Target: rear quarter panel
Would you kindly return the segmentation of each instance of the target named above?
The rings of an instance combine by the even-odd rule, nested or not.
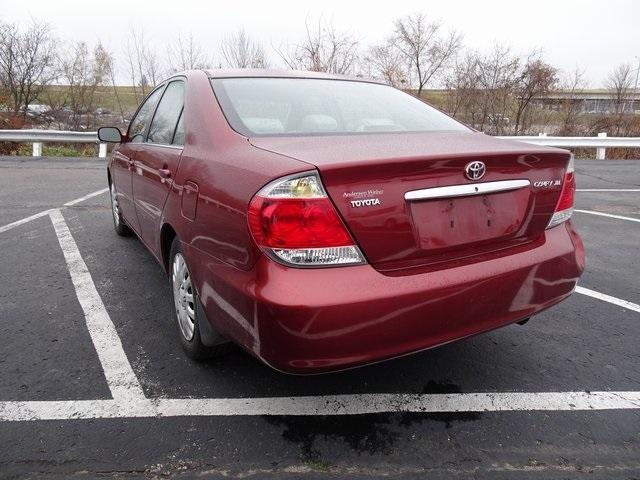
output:
[[[255,288],[244,284],[239,290],[235,277],[251,278],[247,273],[262,255],[252,239],[247,222],[247,207],[254,194],[263,186],[277,177],[313,168],[308,164],[251,146],[246,138],[231,130],[220,109],[207,76],[204,72],[189,74],[185,98],[185,144],[181,162],[163,211],[162,227],[171,226],[181,240],[191,275],[209,321],[216,329],[251,351],[254,342],[251,306],[247,304],[244,288]]]
[[[198,271],[200,262],[216,261],[244,270],[250,269],[260,253],[251,238],[247,225],[246,214],[248,203],[257,190],[276,177],[310,168],[307,164],[255,148],[243,137],[230,128],[220,109],[207,76],[204,72],[196,72],[189,75],[185,97],[185,145],[180,166],[172,185],[172,190],[163,212],[163,224],[170,224],[184,244],[188,244],[194,258],[190,259],[190,265],[197,282],[202,281]],[[195,215],[191,204],[186,211],[184,205],[193,203],[193,197],[183,204],[186,182],[192,187],[196,184]]]

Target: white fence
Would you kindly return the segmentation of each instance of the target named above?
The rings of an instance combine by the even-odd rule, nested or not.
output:
[[[540,145],[568,148],[596,148],[596,159],[602,160],[606,158],[606,148],[640,148],[640,137],[607,137],[607,133],[601,133],[596,137],[555,137],[542,134],[538,136],[503,136],[498,138],[514,140]],[[107,154],[107,145],[98,141],[97,132],[81,132],[46,130],[0,130],[0,141],[7,141],[33,144],[33,156],[42,156],[42,147],[44,143],[93,143],[98,145],[98,156],[104,158]]]
[[[596,148],[596,159],[603,160],[606,158],[606,148],[640,148],[640,137],[608,137],[606,133],[599,133],[597,137],[561,137],[547,136],[545,133],[538,136],[503,136],[497,138],[516,140],[529,143],[554,147],[569,148]]]
[[[32,150],[32,156],[42,156],[42,148],[44,143],[92,143],[98,145],[98,156],[102,158],[107,157],[107,144],[98,142],[97,132],[82,132],[49,130],[0,130],[0,141],[24,143],[32,143],[33,147]]]

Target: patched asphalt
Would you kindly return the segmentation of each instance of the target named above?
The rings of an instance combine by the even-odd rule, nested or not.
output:
[[[375,476],[413,478],[570,478],[589,474],[589,478],[640,478],[640,410],[588,412],[515,412],[439,414],[388,414],[317,417],[198,417],[0,422],[0,478],[117,476],[125,478],[175,476],[179,478],[233,476],[303,478],[369,478]],[[398,360],[341,373],[310,377],[287,376],[273,371],[238,349],[222,359],[203,363],[192,362],[182,354],[170,310],[168,281],[159,265],[135,238],[121,238],[113,234],[107,193],[62,211],[122,343],[126,354],[148,397],[191,398],[253,397],[377,393],[528,392],[613,390],[640,392],[640,314],[579,294],[520,326],[516,325]],[[0,234],[3,255],[0,284],[0,401],[107,399],[111,397],[50,220],[43,217]],[[106,187],[104,160],[0,159],[0,226]],[[587,268],[581,286],[640,304],[639,223],[575,213],[574,221],[587,247]],[[578,188],[640,188],[640,162],[577,161]],[[640,210],[640,193],[578,193],[576,208],[634,217]]]

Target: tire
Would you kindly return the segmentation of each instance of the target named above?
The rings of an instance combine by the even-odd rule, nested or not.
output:
[[[203,343],[199,321],[207,322],[202,309],[198,307],[199,301],[197,293],[192,283],[187,263],[181,248],[179,239],[175,237],[172,243],[170,254],[169,280],[172,291],[171,299],[180,341],[183,349],[189,358],[196,360],[203,360],[226,354],[232,347],[232,343],[225,341],[209,347]]]
[[[112,181],[109,186],[110,194],[111,207],[113,223],[115,232],[120,236],[130,236],[132,233],[131,229],[127,226],[122,216],[118,203],[117,198],[117,194],[115,185]]]

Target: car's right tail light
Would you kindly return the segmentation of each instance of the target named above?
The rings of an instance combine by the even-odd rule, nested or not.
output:
[[[263,188],[254,196],[249,205],[248,214],[249,227],[257,245],[271,257],[283,264],[294,266],[315,267],[349,265],[365,263],[365,260],[328,197],[317,172],[306,172],[276,180]]]
[[[561,194],[552,217],[547,227],[547,228],[551,228],[564,222],[570,219],[573,212],[574,200],[576,188],[574,165],[574,157],[571,155],[565,174],[563,181]]]

